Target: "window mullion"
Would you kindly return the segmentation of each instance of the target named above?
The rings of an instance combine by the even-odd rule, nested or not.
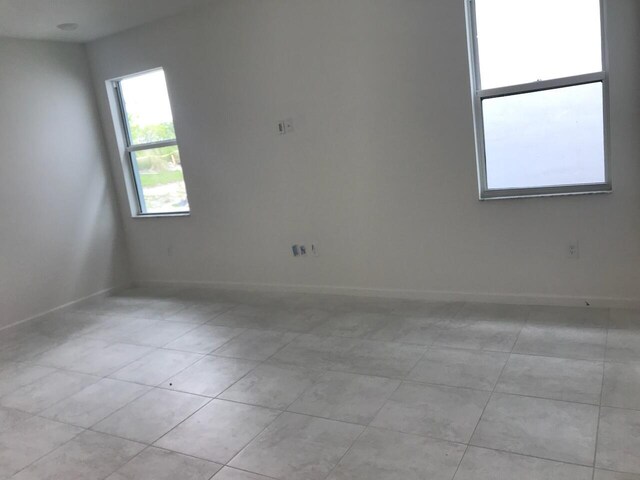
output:
[[[482,98],[492,98],[518,94],[529,93],[565,87],[574,86],[601,81],[605,80],[605,72],[598,72],[587,74],[560,78],[517,85],[513,85],[483,90],[478,90],[477,94]]]
[[[127,147],[126,149],[128,153],[145,150],[168,147],[177,145],[177,139],[172,139],[174,140],[170,140],[140,144],[135,145]]]

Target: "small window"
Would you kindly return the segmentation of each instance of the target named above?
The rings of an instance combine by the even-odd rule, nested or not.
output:
[[[603,6],[599,0],[468,0],[468,23],[480,192],[482,199],[561,194],[605,192],[611,190],[608,156],[608,83],[603,35]]]
[[[137,207],[139,215],[182,214],[190,211],[181,162],[180,153],[174,129],[172,112],[163,69],[157,69],[152,71],[123,78],[114,83],[120,106],[126,141],[126,149],[136,190]]]

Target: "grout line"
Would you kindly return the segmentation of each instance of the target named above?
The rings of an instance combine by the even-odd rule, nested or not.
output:
[[[324,478],[330,477],[334,470],[339,466],[342,461],[350,452],[364,433],[366,432],[369,427],[367,426],[362,426],[362,430],[356,437],[346,450],[344,454],[340,457],[333,467],[332,467]]]
[[[473,431],[469,437],[465,450],[462,455],[459,462],[455,472],[452,478],[454,480],[457,475],[460,466],[463,460],[467,453],[472,440],[484,416],[486,409],[493,397],[495,390],[504,371],[509,361],[510,356],[503,366],[494,387],[489,395],[481,413],[476,424]],[[518,341],[516,337],[516,341],[514,344]]]
[[[471,435],[470,436],[466,447],[464,452],[459,461],[453,476],[451,480],[455,480],[460,466],[469,449],[469,446],[483,418],[488,405],[492,399],[497,387],[509,361],[511,357],[512,353],[510,353],[503,366],[486,403],[481,414],[478,418],[478,420]],[[514,342],[512,346],[512,352],[524,328],[524,325],[519,331]],[[529,320],[530,316],[530,308],[527,311],[527,317],[525,323]]]
[[[572,462],[561,460],[554,459],[527,454],[501,449],[469,444],[468,447],[479,449],[492,451],[510,455],[535,459],[558,464],[568,465],[580,467],[589,469],[593,470],[593,467],[589,465]]]
[[[262,429],[241,447],[224,465],[231,468],[235,468],[230,465],[233,460],[237,457],[254,441],[261,435],[279,419],[286,412],[280,411],[278,415]],[[259,473],[257,472],[251,472],[254,473]]]
[[[604,362],[602,366],[603,370],[600,395],[600,400],[598,408],[598,419],[596,429],[596,435],[594,447],[593,464],[593,471],[592,480],[595,480],[596,463],[597,459],[598,442],[600,425],[601,416],[602,410],[602,402],[604,395],[604,385],[605,380],[606,366]],[[608,341],[608,328],[605,341],[605,352]]]
[[[41,456],[34,460],[30,463],[19,470],[13,473],[9,478],[13,478],[21,472],[29,468],[33,465],[56,451],[74,440],[79,436],[88,430],[81,427],[78,427],[62,422],[55,421],[47,418],[47,420],[56,422],[67,426],[71,426],[75,428],[79,428],[82,430],[67,441],[54,448]],[[35,414],[32,418],[37,417]],[[29,419],[22,421],[25,422],[29,420]]]

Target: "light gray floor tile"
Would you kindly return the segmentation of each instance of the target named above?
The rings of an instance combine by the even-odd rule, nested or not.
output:
[[[455,472],[465,450],[465,446],[458,444],[411,435],[372,428],[367,428],[327,479],[334,480],[425,480],[450,480]]]
[[[103,348],[111,345],[108,341],[91,338],[81,337],[75,337],[50,350],[39,355],[32,360],[33,363],[43,366],[66,369],[69,369],[77,365],[79,361],[84,355],[92,353],[97,349]]]
[[[230,340],[244,332],[245,328],[239,328],[220,326],[205,324],[183,335],[166,345],[166,348],[204,354],[208,354],[222,346]]]
[[[124,367],[111,375],[111,378],[148,385],[155,386],[162,383],[204,357],[202,355],[186,352],[163,349],[157,349]]]
[[[156,445],[160,447],[201,458],[225,464],[276,418],[281,413],[276,410],[219,400],[214,400],[159,440]]]
[[[277,309],[249,306],[242,306],[217,316],[209,322],[210,324],[255,329],[275,330],[302,333],[308,332],[327,319],[327,312],[317,311],[293,312],[282,309]]]
[[[215,463],[152,447],[145,450],[116,472],[109,476],[106,480],[210,480],[211,476],[220,470],[221,466]]]
[[[19,423],[23,421],[28,420],[33,415],[17,410],[0,407],[0,433],[9,430],[13,428]]]
[[[594,480],[640,480],[640,475],[625,473],[614,472],[605,470],[596,469],[595,472]]]
[[[616,361],[624,361],[629,360],[636,361],[640,361],[640,329],[610,329],[608,333],[606,355],[607,360]]]
[[[164,319],[186,308],[186,304],[178,299],[170,298],[153,298],[146,302],[132,314],[143,318],[150,318],[155,320]]]
[[[599,404],[602,386],[603,368],[603,362],[522,355],[513,354],[510,358],[504,370],[496,387],[496,391],[561,400],[594,404]]]
[[[275,331],[261,330],[255,330],[251,329],[242,333],[214,351],[215,356],[219,356],[241,358],[258,361],[266,360],[287,344],[296,338],[298,334]]]
[[[371,375],[394,377],[403,377],[413,368],[425,351],[424,347],[396,343],[337,337],[324,337],[313,335],[301,335],[273,356],[273,360],[309,368],[328,369]]]
[[[392,308],[392,313],[409,317],[418,317],[439,320],[454,318],[465,304],[458,302],[433,302],[415,301],[403,299],[394,300],[386,299],[387,302],[391,302]]]
[[[45,351],[55,347],[60,341],[52,337],[32,333],[16,339],[11,339],[8,344],[4,345],[0,350],[0,362],[4,362],[8,361],[15,362],[27,361],[32,359]]]
[[[581,359],[602,360],[604,356],[606,339],[606,329],[560,326],[526,325],[523,329],[514,348],[513,353],[531,354],[556,357]]]
[[[599,388],[603,387],[603,405],[595,480],[640,480],[639,405],[640,310],[441,303],[319,295],[245,292],[187,288],[142,288],[77,305],[0,333],[0,406],[0,428],[0,480],[22,468],[21,478],[140,480],[204,480],[321,479],[329,475],[332,480],[451,479],[449,467],[459,460],[459,445],[447,442],[448,437],[466,442],[490,390],[497,388],[471,440],[489,444],[469,447],[455,480],[499,480],[517,478],[536,480],[585,480],[591,476],[598,410]],[[117,443],[141,434],[140,443],[174,441],[192,454],[149,447],[125,464],[114,448],[95,449],[81,439],[65,443],[92,423],[96,431],[107,424]],[[238,452],[227,468],[196,457],[218,454],[225,461]],[[371,427],[347,450],[362,430],[373,414],[384,427]],[[390,390],[403,379],[407,380],[389,397]],[[225,415],[215,404],[231,405]],[[288,412],[273,417],[286,408],[307,414]],[[208,397],[221,395],[207,408]]]
[[[130,298],[114,297],[108,297],[104,298],[94,298],[71,306],[69,311],[73,313],[88,313],[98,315],[126,315],[131,314],[142,307],[142,303],[138,300]]]
[[[44,367],[34,365],[17,363],[6,363],[0,371],[0,397],[4,396],[45,376],[56,371],[52,368]]]
[[[208,303],[204,304],[197,304],[191,305],[173,314],[165,316],[165,320],[169,321],[200,324],[203,324],[211,320],[220,314],[232,309],[234,305],[221,303]]]
[[[403,383],[377,415],[370,425],[408,433],[423,435],[456,442],[467,443],[471,436],[490,396],[489,392],[467,389],[441,386]]]
[[[640,329],[640,309],[611,309],[610,314],[609,329],[627,329],[636,330]]]
[[[155,325],[158,321],[146,318],[134,318],[118,316],[116,317],[109,316],[97,325],[82,333],[88,338],[99,339],[111,342],[125,342],[129,340],[135,332]]]
[[[13,393],[5,396],[0,399],[0,404],[6,407],[18,409],[30,413],[37,413],[97,382],[101,378],[78,373],[57,371],[17,390]]]
[[[108,379],[103,379],[96,383],[43,411],[40,415],[58,421],[88,428],[147,392],[149,387]]]
[[[495,393],[491,398],[470,443],[474,445],[555,460],[586,465],[592,465],[595,447],[598,418],[598,407],[589,405]]]
[[[505,352],[511,352],[520,332],[524,326],[524,321],[493,320],[477,320],[473,319],[467,320],[455,319],[450,321],[440,322],[439,327],[443,329],[432,344],[436,346]]]
[[[584,327],[591,328],[608,328],[609,310],[604,308],[582,307],[542,306],[534,306],[530,308],[529,323],[539,325]]]
[[[445,318],[419,317],[415,316],[407,317],[402,317],[398,316],[388,322],[381,328],[368,337],[373,340],[389,341],[427,346],[431,345],[442,331],[438,324]]]
[[[241,378],[258,365],[258,363],[247,360],[207,356],[162,384],[167,388],[185,392],[214,397],[221,393]]]
[[[604,385],[603,390],[602,405],[614,407],[633,409],[640,410],[640,360],[636,362],[614,363],[605,363]]]
[[[327,372],[320,378],[318,382],[303,393],[288,409],[289,411],[353,423],[368,424],[400,384],[400,380],[338,372]]]
[[[463,303],[457,312],[455,318],[465,320],[479,321],[502,322],[517,324],[521,324],[527,320],[531,307],[519,305],[500,304],[490,303]]]
[[[0,434],[0,479],[5,479],[9,477],[30,464],[73,438],[83,431],[80,428],[37,417],[33,417]]]
[[[454,480],[512,480],[516,479],[531,480],[592,480],[592,469],[587,467],[540,459],[526,456],[474,447],[469,447],[459,467]]]
[[[231,310],[223,313],[216,316],[207,323],[214,326],[224,326],[229,328],[252,329],[259,329],[264,328],[264,324],[259,320],[258,320],[254,314],[245,312],[243,315],[243,310],[238,310],[239,307],[235,307]]]
[[[80,357],[75,365],[69,367],[69,370],[99,376],[106,376],[118,370],[128,364],[136,360],[152,351],[150,347],[120,343],[116,343],[102,348],[97,348],[81,357]]]
[[[152,443],[207,403],[208,399],[198,396],[183,393],[157,389],[153,389],[97,424],[93,428],[94,430],[145,443]]]
[[[219,398],[284,410],[321,376],[323,372],[294,366],[284,365],[263,364],[258,367],[222,393]]]
[[[264,476],[240,470],[229,467],[225,467],[214,476],[212,480],[270,480],[269,477]]]
[[[509,353],[497,352],[490,352],[455,349],[437,348],[433,347],[429,349],[425,355],[407,377],[408,380],[459,387],[465,387],[492,391],[509,356]]]
[[[104,320],[104,316],[91,314],[70,312],[63,310],[47,314],[29,323],[34,332],[61,340],[69,339],[70,337],[79,336],[93,328]]]
[[[94,432],[87,431],[33,464],[13,477],[16,480],[51,480],[68,479],[101,480],[125,463],[146,447],[142,444]]]
[[[598,435],[598,443],[596,459],[596,467],[615,471],[640,474],[640,411],[634,410],[627,410],[602,407]]]
[[[182,336],[196,327],[196,325],[178,322],[158,321],[151,325],[131,333],[127,337],[126,341],[135,344],[140,345],[160,347],[164,346]]]
[[[230,466],[284,480],[319,480],[324,479],[362,432],[365,427],[290,413],[284,413],[230,462]]]
[[[386,326],[389,322],[394,320],[390,314],[359,312],[350,312],[348,313],[338,313],[331,316],[324,322],[312,330],[312,334],[323,336],[334,336],[358,338],[368,338],[374,335]],[[399,316],[396,320],[400,320]]]

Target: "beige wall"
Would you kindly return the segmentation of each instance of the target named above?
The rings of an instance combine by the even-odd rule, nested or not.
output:
[[[587,299],[612,302],[640,299],[640,74],[640,3],[636,0],[607,0],[611,75],[613,195],[482,202],[478,200],[463,0],[220,0],[203,9],[94,42],[88,47],[118,188],[135,278],[141,280],[283,285],[329,290],[342,289],[417,295],[511,300],[577,303]],[[105,80],[160,66],[166,71],[193,215],[186,219],[131,219],[126,199],[121,163],[107,102]],[[318,241],[319,258],[293,259],[289,250],[292,243]],[[276,135],[277,121],[291,117],[296,132],[283,136]],[[569,242],[580,241],[580,260],[565,258]]]
[[[108,288],[126,283],[128,276],[121,224],[116,207],[97,114],[85,49],[80,45],[19,40],[0,39],[0,328]]]

